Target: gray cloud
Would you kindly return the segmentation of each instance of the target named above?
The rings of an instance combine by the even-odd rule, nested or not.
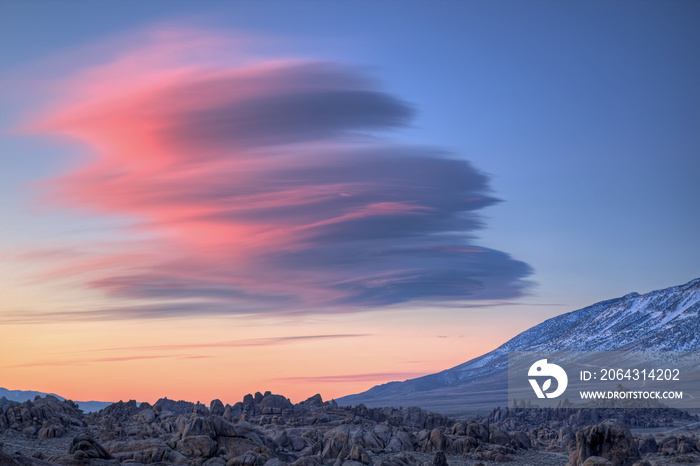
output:
[[[485,226],[481,210],[500,201],[492,194],[489,177],[459,155],[440,149],[378,139],[383,132],[407,126],[415,113],[411,106],[379,88],[356,69],[326,63],[305,63],[229,71],[187,79],[130,102],[139,131],[151,130],[148,148],[160,169],[144,171],[131,154],[111,153],[88,168],[53,181],[69,204],[138,217],[146,227],[183,241],[159,255],[170,259],[155,262],[149,255],[143,262],[94,272],[84,284],[132,304],[91,312],[93,319],[146,319],[204,314],[256,314],[349,312],[414,301],[438,303],[471,300],[498,300],[516,298],[527,292],[532,268],[506,253],[478,246],[477,232]],[[56,319],[91,318],[85,313],[52,314]],[[146,149],[139,157],[152,156]]]
[[[334,138],[353,131],[388,129],[405,125],[410,119],[413,112],[408,106],[384,93],[361,90],[333,90],[258,97],[235,102],[222,107],[199,111],[179,116],[178,123],[169,128],[169,136],[175,141],[181,141],[194,147],[213,144],[230,144],[234,146],[259,146],[295,143],[305,141]]]

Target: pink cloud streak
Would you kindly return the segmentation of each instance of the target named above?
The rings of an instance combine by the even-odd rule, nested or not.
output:
[[[337,383],[360,382],[372,382],[385,380],[392,381],[400,381],[420,377],[426,375],[426,372],[417,372],[385,372],[341,375],[323,376],[310,376],[290,377],[270,379],[276,381],[307,383]]]

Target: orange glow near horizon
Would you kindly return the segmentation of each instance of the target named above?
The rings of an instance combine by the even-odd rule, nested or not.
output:
[[[12,325],[0,344],[0,352],[4,355],[1,367],[4,388],[53,392],[70,399],[82,401],[113,401],[133,399],[151,402],[163,397],[208,403],[216,398],[231,404],[241,400],[245,394],[269,390],[299,402],[319,392],[326,400],[364,391],[378,384],[417,377],[452,367],[482,354],[484,348],[493,349],[511,336],[505,330],[497,335],[488,322],[461,318],[454,324],[434,323],[427,311],[413,311],[408,313],[388,312],[371,323],[362,321],[362,314],[303,322],[295,321],[275,324],[266,319],[241,322],[234,319],[188,319],[153,321]],[[464,329],[464,334],[445,333],[456,328]]]
[[[142,43],[100,57],[99,64],[84,64],[49,86],[56,95],[17,131],[23,135],[79,144],[80,158],[33,186],[40,191],[39,209],[50,212],[77,212],[93,222],[85,231],[44,232],[35,243],[0,253],[7,259],[0,269],[1,304],[0,383],[5,388],[52,392],[74,400],[136,400],[153,402],[162,397],[206,402],[216,398],[232,404],[250,392],[271,390],[299,402],[319,392],[326,400],[356,393],[386,382],[409,379],[455,366],[498,346],[534,320],[494,327],[489,306],[524,296],[531,268],[505,253],[471,244],[482,223],[479,210],[497,202],[490,194],[489,177],[465,160],[435,149],[382,139],[382,134],[409,125],[415,111],[408,103],[382,90],[357,67],[300,59],[247,59],[240,38],[202,32],[160,28],[145,33]],[[441,303],[486,303],[470,313]]]

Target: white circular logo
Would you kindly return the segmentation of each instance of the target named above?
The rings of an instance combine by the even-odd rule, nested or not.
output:
[[[565,371],[559,366],[555,364],[547,362],[547,359],[542,359],[535,362],[529,369],[528,376],[531,377],[546,378],[540,386],[537,380],[532,378],[528,379],[538,398],[555,398],[561,395],[566,389],[568,382],[568,377]],[[552,378],[558,382],[554,391],[548,392],[552,384]]]

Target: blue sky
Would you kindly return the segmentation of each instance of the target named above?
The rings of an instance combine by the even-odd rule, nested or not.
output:
[[[381,137],[397,143],[440,149],[489,176],[490,195],[501,201],[477,211],[485,227],[470,232],[477,246],[503,252],[532,268],[532,288],[517,296],[503,294],[498,306],[486,299],[483,311],[463,310],[495,325],[504,318],[512,335],[553,315],[633,291],[644,292],[686,282],[700,275],[700,217],[696,214],[700,191],[700,54],[700,4],[688,1],[602,2],[550,1],[384,2],[172,2],[4,1],[0,6],[2,105],[0,151],[0,210],[4,216],[0,249],[8,260],[2,273],[14,305],[5,312],[31,312],[38,305],[23,298],[33,293],[8,285],[10,278],[41,274],[41,265],[16,260],[14,253],[61,241],[74,247],[89,241],[110,241],[126,220],[87,213],[78,208],[54,208],[40,201],[38,182],[77,169],[90,153],[76,141],[51,139],[47,134],[19,135],[12,132],[56,98],[54,89],[39,88],[26,81],[61,82],[80,68],[108,62],[113,51],[138,39],[141,30],[166,25],[238,35],[246,40],[237,54],[262,59],[304,59],[348,66],[372,80],[372,92],[382,93],[413,110],[413,120],[382,133]],[[26,289],[61,294],[62,303],[94,303],[96,290],[56,289],[56,285],[31,283]]]
[[[488,210],[488,228],[481,233],[482,243],[507,251],[536,268],[537,294],[571,298],[580,304],[633,289],[643,290],[669,285],[696,277],[699,249],[692,243],[698,232],[698,216],[692,214],[698,195],[698,148],[700,60],[695,52],[700,39],[696,26],[700,7],[692,2],[454,2],[285,2],[144,2],[5,2],[2,6],[3,56],[0,64],[5,72],[101,39],[155,23],[169,21],[252,33],[267,37],[269,54],[305,56],[365,66],[390,92],[417,107],[417,118],[401,137],[453,150],[493,177],[494,193],[505,202]],[[48,169],[29,161],[31,156],[9,157],[9,152],[28,145],[5,137],[4,186],[44,175]]]

